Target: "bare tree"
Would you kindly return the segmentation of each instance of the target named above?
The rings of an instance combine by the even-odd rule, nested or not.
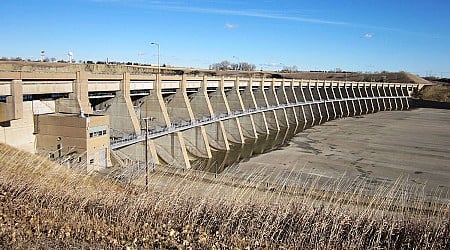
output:
[[[246,62],[242,62],[235,64],[234,62],[233,64],[226,60],[223,61],[218,63],[211,64],[209,67],[211,70],[234,70],[251,71],[256,69],[256,65],[252,64]]]

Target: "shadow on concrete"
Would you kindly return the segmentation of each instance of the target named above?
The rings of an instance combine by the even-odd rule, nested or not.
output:
[[[450,102],[442,102],[426,100],[413,98],[412,100],[411,98],[411,104],[413,108],[425,108],[444,109],[450,109]]]

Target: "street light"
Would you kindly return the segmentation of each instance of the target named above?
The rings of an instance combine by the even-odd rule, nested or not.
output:
[[[240,58],[236,56],[233,56],[233,58],[237,59],[238,63],[237,68],[238,71],[240,68]]]
[[[158,68],[158,76],[160,73],[160,47],[159,43],[153,42],[152,41],[151,45],[156,45],[157,47],[157,52]]]
[[[148,190],[148,160],[149,162],[148,155],[148,122],[154,120],[154,117],[144,117],[146,118],[142,118],[145,122],[145,170],[146,174],[145,179],[145,188],[147,192]],[[152,171],[154,170],[154,166],[152,163]]]
[[[157,54],[158,66],[157,83],[156,89],[160,90],[160,47],[159,43],[153,42],[152,41],[151,45],[156,45],[157,47]]]

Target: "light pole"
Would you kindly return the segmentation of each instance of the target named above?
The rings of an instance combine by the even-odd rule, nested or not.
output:
[[[146,174],[145,179],[145,188],[147,192],[148,190],[148,160],[149,162],[148,155],[148,122],[153,120],[155,118],[153,117],[144,117],[146,118],[142,118],[145,122],[145,170]]]
[[[42,49],[40,53],[41,61],[42,62],[43,62],[45,57],[45,51],[43,50]]]
[[[160,47],[159,43],[153,42],[150,44],[158,46],[157,47],[157,55],[158,71],[158,76],[160,73]]]
[[[233,56],[233,58],[237,59],[238,64],[237,65],[237,70],[241,69],[240,68],[240,58],[236,56]]]
[[[159,43],[153,42],[152,41],[151,45],[156,45],[157,47],[157,60],[158,66],[157,66],[158,68],[157,79],[156,88],[154,89],[160,90],[160,47]]]

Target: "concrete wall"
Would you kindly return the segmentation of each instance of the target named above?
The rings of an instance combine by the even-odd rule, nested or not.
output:
[[[46,155],[52,159],[56,159],[69,158],[66,160],[76,163],[85,163],[88,171],[93,170],[97,170],[111,166],[109,134],[109,116],[98,116],[82,117],[70,114],[49,114],[36,116],[35,128],[36,138],[36,150],[38,154]]]
[[[23,115],[22,119],[13,120],[6,122],[0,123],[0,143],[4,143],[35,154],[35,142],[36,138],[33,133],[34,129],[34,124],[32,108],[32,102],[23,102]]]

